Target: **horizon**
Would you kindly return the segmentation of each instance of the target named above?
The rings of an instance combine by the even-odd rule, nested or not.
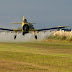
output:
[[[24,17],[28,19],[28,22],[33,22],[38,24],[34,25],[35,28],[44,28],[48,27],[63,26],[71,26],[72,28],[72,3],[71,5],[72,1],[70,0],[35,0],[37,1],[32,0],[28,1],[30,0],[11,0],[13,1],[8,0],[4,1],[5,0],[1,0],[0,5],[0,27],[13,28],[17,28],[21,26],[19,25],[13,25],[10,23],[15,22],[22,22],[22,16],[26,16]]]

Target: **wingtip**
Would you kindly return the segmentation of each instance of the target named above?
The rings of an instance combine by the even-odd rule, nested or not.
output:
[[[56,26],[59,27],[71,27],[69,26]]]

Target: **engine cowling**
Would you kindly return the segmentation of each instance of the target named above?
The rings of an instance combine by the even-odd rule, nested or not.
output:
[[[29,33],[29,27],[26,23],[23,27],[23,35],[27,33]]]

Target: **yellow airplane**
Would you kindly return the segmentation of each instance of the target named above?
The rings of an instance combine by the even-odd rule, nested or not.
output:
[[[0,28],[0,30],[10,31],[13,32],[13,30],[16,34],[15,36],[14,34],[14,39],[16,39],[17,35],[17,33],[22,32],[22,35],[24,35],[28,33],[32,33],[34,36],[36,40],[37,38],[37,33],[41,31],[52,30],[57,29],[61,29],[69,26],[61,26],[49,28],[40,29],[36,29],[33,27],[34,26],[32,25],[36,23],[28,23],[27,21],[28,20],[24,18],[24,17],[23,15],[23,20],[22,23],[11,23],[14,24],[22,24],[22,28],[20,29],[12,29]]]

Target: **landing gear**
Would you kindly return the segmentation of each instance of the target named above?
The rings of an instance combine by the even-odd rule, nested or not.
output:
[[[17,35],[14,35],[14,41],[16,39]]]
[[[22,35],[25,35],[25,32],[23,32]]]
[[[23,32],[22,34],[23,36],[28,33],[30,32]]]
[[[35,39],[37,39],[37,35],[35,35]]]

